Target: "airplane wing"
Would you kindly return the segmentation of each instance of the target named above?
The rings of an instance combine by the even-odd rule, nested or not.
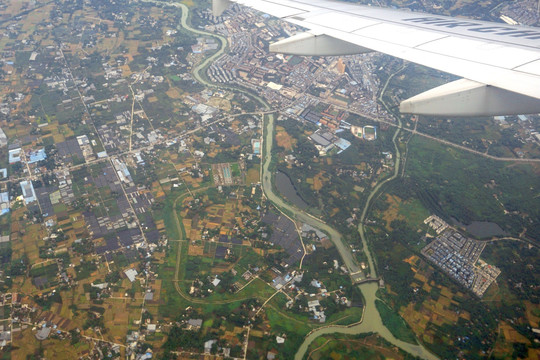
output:
[[[305,33],[298,34],[270,45],[270,51],[300,55],[345,55],[376,51],[456,75],[461,79],[430,90],[403,101],[399,106],[402,113],[454,116],[477,116],[527,114],[540,113],[540,28],[510,25],[365,6],[330,0],[213,0],[214,15],[219,16],[232,2],[244,5],[308,29]]]

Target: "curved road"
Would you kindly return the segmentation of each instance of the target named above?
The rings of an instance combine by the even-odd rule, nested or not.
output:
[[[270,170],[272,159],[273,138],[275,122],[275,114],[266,114],[263,118],[263,151],[262,184],[265,195],[275,206],[292,214],[297,221],[307,223],[327,233],[339,252],[342,259],[354,279],[354,273],[362,279],[363,275],[350,248],[344,243],[340,233],[321,220],[286,203],[281,197],[274,193],[272,183],[273,177]],[[363,319],[360,323],[350,326],[340,326],[330,325],[316,330],[308,335],[295,356],[295,360],[302,359],[310,343],[320,335],[338,332],[349,334],[358,334],[368,332],[376,332],[391,343],[409,353],[422,358],[431,360],[438,359],[421,345],[415,345],[396,339],[384,325],[375,306],[376,292],[379,284],[372,282],[360,284],[359,287],[365,299]],[[183,4],[177,3],[168,3],[166,4],[182,8],[181,26],[187,30],[202,35],[212,36],[219,39],[222,47],[214,54],[198,65],[193,70],[194,78],[207,86],[216,87],[216,85],[210,83],[200,75],[200,70],[205,68],[209,63],[221,55],[226,50],[227,40],[221,36],[191,28],[187,23],[189,8]],[[252,93],[247,94],[259,101],[267,110],[271,109],[263,99]],[[374,269],[369,251],[364,241],[364,250],[369,259],[371,271],[374,275]],[[145,1],[164,5],[161,1],[149,0]],[[379,184],[376,190],[383,184]],[[367,212],[368,201],[365,212]],[[390,180],[386,179],[383,183]]]
[[[420,345],[415,345],[396,339],[383,324],[375,305],[376,293],[379,287],[377,283],[370,282],[359,285],[365,301],[363,319],[360,323],[350,326],[341,326],[331,325],[315,330],[307,336],[295,355],[295,360],[302,360],[311,342],[321,335],[334,333],[355,334],[375,332],[394,345],[413,355],[430,360],[438,358]],[[267,198],[279,208],[284,209],[295,216],[296,220],[307,223],[327,233],[338,250],[351,274],[361,272],[350,249],[343,241],[339,232],[320,220],[298,209],[287,203],[273,191],[270,167],[272,160],[272,153],[275,116],[271,114],[265,116],[265,122],[263,128],[263,150],[262,185]],[[369,258],[373,275],[374,270],[369,249],[364,241],[364,250]],[[380,185],[390,179],[386,179]]]

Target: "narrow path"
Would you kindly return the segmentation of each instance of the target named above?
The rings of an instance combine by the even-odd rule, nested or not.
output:
[[[313,350],[309,353],[307,359],[310,360],[313,354],[321,349],[328,344],[331,340],[329,339],[327,339],[324,343],[315,349]]]
[[[363,317],[360,323],[354,324],[350,326],[330,326],[312,331],[307,337],[295,355],[295,360],[302,360],[306,353],[310,344],[319,336],[327,334],[336,333],[350,334],[354,335],[369,332],[375,332],[390,343],[415,356],[425,359],[437,359],[437,357],[421,345],[411,344],[397,339],[383,324],[379,313],[375,305],[378,284],[373,282],[366,282],[358,285],[363,295],[365,300]],[[392,139],[396,153],[394,172],[392,176],[386,178],[379,182],[372,190],[368,196],[361,215],[358,230],[361,237],[364,253],[368,259],[370,274],[371,279],[377,277],[376,267],[369,248],[364,229],[364,222],[373,198],[384,184],[398,177],[399,173],[401,155],[396,140],[402,128],[401,122],[398,117],[398,125]],[[382,98],[383,94],[392,78],[404,69],[402,67],[388,78],[378,99],[387,107]],[[350,248],[345,249],[350,253]]]
[[[399,173],[401,154],[396,140],[402,128],[402,124],[398,115],[398,126],[392,138],[396,156],[395,154],[394,172],[392,176],[386,178],[378,183],[372,190],[368,196],[359,220],[358,231],[362,240],[363,250],[368,259],[370,273],[371,277],[375,278],[377,277],[377,273],[375,265],[369,249],[369,245],[365,235],[364,223],[372,200],[374,196],[380,189],[383,185],[397,178]],[[384,101],[383,97],[387,87],[391,80],[398,74],[405,69],[406,65],[403,65],[401,68],[389,76],[379,96],[379,100],[385,107],[388,111],[390,110],[388,106]]]
[[[183,240],[177,239],[177,248],[175,268],[175,272],[173,280],[174,286],[177,292],[184,300],[197,304],[204,304],[208,305],[212,304],[217,305],[223,305],[255,298],[257,296],[249,296],[223,300],[209,300],[193,298],[185,293],[179,284],[185,280],[180,278],[180,270],[182,254],[182,245],[189,240]],[[182,236],[183,228],[181,224],[176,211],[179,199],[180,201],[189,194],[183,193],[177,197],[173,203],[174,218],[177,231],[180,237]],[[206,190],[210,187],[205,187],[191,191],[194,194]],[[261,280],[259,278],[255,278]]]
[[[350,248],[344,241],[339,233],[325,222],[313,216],[290,205],[274,192],[272,180],[273,176],[270,169],[270,165],[272,161],[273,136],[276,117],[274,112],[263,116],[263,141],[262,148],[263,164],[261,172],[261,179],[263,190],[267,198],[283,213],[290,213],[298,221],[307,223],[327,233],[337,249],[350,273],[362,274],[355,257]],[[375,305],[376,293],[379,285],[370,281],[359,286],[366,300],[362,323],[350,326],[338,326],[334,325],[312,332],[305,340],[295,355],[295,359],[302,359],[311,341],[320,335],[335,332],[354,334],[374,331],[378,333],[389,342],[416,356],[428,359],[437,359],[422,346],[407,343],[396,339],[383,324]],[[226,45],[226,41],[224,37],[191,28],[186,22],[189,9],[183,3],[168,3],[166,4],[182,8],[181,26],[188,30],[198,34],[216,37],[221,41],[222,47],[213,55],[194,68],[193,75],[196,80],[210,87],[218,87],[210,83],[200,75],[200,70],[205,68],[210,62],[222,54]],[[266,111],[270,110],[269,105],[260,97],[251,93],[247,94],[262,104]],[[142,0],[149,2],[162,4],[164,3],[154,0]],[[231,86],[223,88],[233,89]],[[370,256],[369,249],[366,255]],[[239,89],[234,88],[237,92]]]

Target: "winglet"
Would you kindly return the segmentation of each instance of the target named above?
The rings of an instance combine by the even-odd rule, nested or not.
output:
[[[503,89],[491,86],[466,79],[461,79],[432,89],[401,102],[399,110],[403,113],[425,115],[448,116],[483,116],[529,114],[540,113],[540,100]]]
[[[212,0],[212,12],[214,16],[220,16],[229,6],[232,2],[229,0]]]

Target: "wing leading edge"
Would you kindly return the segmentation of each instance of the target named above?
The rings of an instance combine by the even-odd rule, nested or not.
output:
[[[432,89],[402,102],[399,109],[404,113],[452,116],[478,116],[540,113],[540,29],[521,26],[510,26],[502,24],[371,7],[329,0],[213,0],[214,15],[220,15],[232,3],[238,3],[277,17],[308,29],[306,32],[271,44],[269,51],[300,55],[344,55],[376,51],[456,75],[463,79]]]

